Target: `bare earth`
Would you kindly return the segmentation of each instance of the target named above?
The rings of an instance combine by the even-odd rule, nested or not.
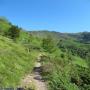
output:
[[[33,73],[32,72],[32,76],[31,74],[27,75],[22,79],[20,87],[21,85],[21,87],[30,88],[34,88],[34,90],[48,90],[46,84],[42,78],[41,74],[40,76],[41,67],[41,63],[40,62],[36,62]]]

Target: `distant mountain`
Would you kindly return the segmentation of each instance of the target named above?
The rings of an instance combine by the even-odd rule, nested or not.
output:
[[[77,39],[77,41],[79,41],[83,43],[90,43],[90,32],[81,32],[81,33],[69,34],[68,35],[72,37]]]
[[[66,39],[64,40],[69,39],[70,39],[83,43],[90,43],[90,32],[86,32],[76,33],[63,33],[52,31],[30,31],[30,32],[33,36],[37,37],[41,38],[39,37],[44,38],[48,36],[53,37],[55,37],[53,38],[59,40],[62,39]]]
[[[69,39],[70,37],[67,33],[63,33],[54,31],[46,31],[42,30],[44,31],[30,31],[30,35],[31,34],[36,37],[43,38],[47,37],[48,36],[53,38],[54,36],[54,39],[60,40],[61,39]]]

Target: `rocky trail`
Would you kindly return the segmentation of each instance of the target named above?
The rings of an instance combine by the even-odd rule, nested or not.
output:
[[[37,63],[36,61],[35,66],[33,69],[33,70],[32,74],[29,74],[24,77],[21,82],[21,85],[19,86],[26,88],[25,90],[47,90],[47,87],[45,82],[40,74],[41,70],[42,71],[40,59],[41,55],[39,55],[37,59]]]

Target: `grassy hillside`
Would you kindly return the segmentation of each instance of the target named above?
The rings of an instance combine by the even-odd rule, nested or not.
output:
[[[10,39],[0,36],[0,87],[9,87],[14,86],[14,87],[18,85],[20,80],[22,77],[24,75],[32,70],[34,62],[35,57],[36,56],[32,55],[25,50],[25,49],[26,48],[21,45],[15,43]]]
[[[44,31],[36,31],[30,33],[36,37],[43,38],[45,38],[42,40],[45,40],[44,43],[45,44],[43,48],[45,49],[46,54],[47,55],[42,57],[43,63],[42,61],[43,66],[43,70],[42,74],[45,79],[48,83],[49,87],[50,90],[89,90],[90,88],[90,69],[89,71],[90,65],[90,44],[88,43],[82,42],[76,37],[72,36],[68,34],[54,32]],[[53,52],[49,52],[52,46],[52,48],[56,47],[56,48]],[[52,40],[49,39],[53,38],[52,39]],[[77,33],[76,35],[78,35]],[[55,46],[54,44],[55,42]],[[46,37],[46,40],[45,39]],[[45,43],[46,42],[46,45]]]
[[[5,32],[9,29],[11,25],[10,24],[6,19],[0,18],[0,35],[4,35],[4,31]]]
[[[90,39],[89,32],[77,33],[75,34],[55,32],[45,31],[32,31],[28,32],[20,28],[13,25],[6,20],[1,19],[0,22],[0,66],[0,87],[13,87],[18,86],[21,79],[24,75],[32,71],[33,66],[37,56],[38,56],[39,53],[43,53],[46,54],[41,57],[42,61],[42,75],[48,84],[49,90],[90,90],[90,46]],[[16,34],[18,34],[14,32],[16,30],[20,31],[18,37],[14,37],[15,39],[12,38],[8,35],[12,35],[13,37],[13,33],[7,35],[5,33],[9,31],[11,26],[15,26],[14,27],[13,32]]]
[[[43,70],[42,74],[45,79],[48,83],[49,87],[50,90],[89,90],[90,86],[90,72],[88,62],[81,58],[76,56],[71,55],[67,53],[64,53],[60,51],[56,52],[58,51],[51,53],[53,54],[48,54],[47,52],[47,56],[42,57],[43,63],[42,61],[43,66]]]

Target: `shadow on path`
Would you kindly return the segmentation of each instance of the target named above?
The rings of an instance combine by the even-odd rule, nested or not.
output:
[[[28,85],[30,85],[30,83],[32,84],[33,83],[35,87],[35,89],[33,89],[33,90],[47,90],[47,87],[45,82],[44,79],[42,78],[41,73],[42,72],[42,66],[40,60],[35,63],[35,67],[33,68],[32,74],[27,75],[22,81],[21,86],[23,86],[26,87],[27,86],[28,87]],[[39,57],[39,59],[41,58]],[[31,89],[32,90],[32,89]]]

